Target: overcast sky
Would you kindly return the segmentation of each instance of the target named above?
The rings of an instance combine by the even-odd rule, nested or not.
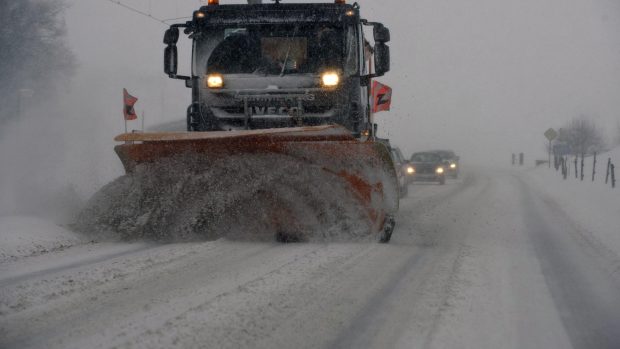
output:
[[[392,71],[380,80],[394,87],[393,111],[378,115],[383,135],[388,136],[407,153],[428,148],[453,148],[467,159],[507,162],[511,152],[525,151],[530,159],[544,156],[544,131],[580,115],[588,115],[610,134],[620,120],[620,2],[613,0],[394,0],[377,1],[361,0],[362,12],[366,18],[386,24],[392,30]],[[109,106],[110,113],[118,113],[118,96],[122,87],[127,87],[140,98],[138,109],[147,111],[147,124],[182,119],[189,100],[189,93],[180,81],[169,81],[162,73],[162,36],[166,26],[104,0],[72,0],[67,20],[71,45],[79,55],[80,69],[75,84],[79,89],[95,81],[93,106]],[[201,3],[197,0],[120,0],[159,18],[172,18],[190,15]],[[190,58],[181,56],[181,70],[186,69]],[[189,52],[189,46],[181,46],[180,51]],[[115,121],[116,133],[123,125]]]

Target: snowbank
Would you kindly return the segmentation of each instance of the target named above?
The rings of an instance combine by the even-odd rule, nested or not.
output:
[[[620,182],[615,189],[611,189],[611,183],[605,184],[605,177],[608,158],[612,159],[616,166],[616,179],[620,181],[620,147],[607,153],[599,155],[597,161],[596,178],[592,183],[592,158],[586,158],[584,167],[585,177],[583,182],[575,178],[573,168],[567,180],[563,180],[560,173],[546,167],[537,168],[529,172],[533,184],[542,192],[554,199],[571,218],[573,222],[579,222],[579,227],[585,237],[594,241],[612,251],[620,258]]]
[[[34,217],[16,216],[11,217],[0,217],[0,261],[15,258],[44,253],[50,251],[64,248],[87,241],[85,237],[70,231],[49,221]]]

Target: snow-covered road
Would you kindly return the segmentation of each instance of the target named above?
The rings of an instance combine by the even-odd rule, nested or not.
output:
[[[275,244],[225,241],[162,245],[150,243],[95,243],[78,245],[31,257],[7,259],[0,264],[0,348],[169,348],[173,347],[208,348],[566,348],[620,348],[620,259],[584,235],[581,227],[562,211],[562,205],[543,193],[525,172],[492,170],[473,173],[444,185],[412,185],[409,198],[403,201],[392,243],[385,245],[370,243],[306,244]]]

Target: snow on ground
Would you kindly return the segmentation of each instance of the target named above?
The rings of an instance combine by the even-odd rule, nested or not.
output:
[[[579,227],[584,237],[609,249],[620,259],[620,182],[615,189],[611,189],[611,178],[609,184],[605,185],[607,159],[611,158],[616,165],[616,179],[620,180],[620,147],[609,152],[598,156],[595,182],[592,182],[592,158],[585,158],[585,177],[583,182],[575,178],[573,169],[566,180],[562,180],[561,173],[543,166],[529,171],[529,178],[532,184],[544,194],[555,201]]]
[[[10,216],[8,217],[0,217],[0,261],[44,253],[65,248],[88,241],[85,236],[73,232],[48,220],[34,217],[22,216]]]
[[[450,214],[457,217],[465,215],[466,219],[460,218],[453,231],[463,231],[463,237],[444,290],[446,294],[436,316],[436,326],[431,330],[422,348],[570,348],[571,344],[563,328],[561,318],[554,304],[553,298],[546,285],[538,259],[533,257],[528,228],[523,222],[525,214],[522,204],[524,191],[518,178],[508,176],[504,173],[493,171],[493,178],[487,181],[470,203],[469,211],[462,209]],[[413,341],[414,332],[400,338],[399,347],[403,348]]]
[[[0,348],[168,348],[172,347],[255,348],[595,348],[620,348],[620,338],[616,334],[620,324],[620,276],[600,267],[599,248],[586,242],[577,223],[591,226],[565,213],[567,201],[554,192],[555,178],[547,179],[548,169],[479,170],[444,185],[412,184],[409,197],[402,202],[392,243],[317,243],[285,244],[220,240],[205,242],[175,243],[93,243],[29,257],[0,261]]]

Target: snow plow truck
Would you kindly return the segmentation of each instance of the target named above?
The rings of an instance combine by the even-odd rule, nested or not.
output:
[[[147,166],[171,159],[183,159],[186,154],[193,154],[186,160],[176,161],[167,176],[173,176],[180,165],[192,171],[196,159],[213,165],[230,157],[241,156],[259,161],[269,154],[294,159],[304,167],[318,169],[329,178],[330,185],[337,185],[348,198],[335,199],[335,203],[355,201],[362,209],[362,219],[369,233],[381,242],[389,242],[395,223],[394,219],[399,199],[397,177],[387,146],[375,140],[376,127],[372,121],[371,88],[373,78],[384,75],[390,70],[389,30],[382,24],[360,18],[360,6],[340,0],[330,3],[294,3],[250,1],[246,4],[222,4],[217,0],[209,0],[208,4],[195,11],[190,21],[171,25],[164,35],[164,71],[170,78],[182,80],[191,91],[192,102],[187,111],[187,130],[183,132],[157,132],[125,133],[114,138],[120,143],[115,149],[129,178],[142,166]],[[276,239],[280,241],[300,241],[300,229],[308,217],[292,212],[287,201],[277,197],[278,193],[267,193],[270,203],[268,220],[273,223]],[[178,42],[181,30],[192,42],[191,74],[178,75]],[[320,219],[327,212],[313,212],[313,219]],[[339,210],[335,205],[322,206],[322,210]],[[373,45],[365,38],[365,31],[372,34]],[[247,204],[244,209],[248,214],[255,208]],[[226,175],[235,177],[234,170]],[[303,188],[309,193],[314,188]],[[249,180],[246,176],[238,182]]]

